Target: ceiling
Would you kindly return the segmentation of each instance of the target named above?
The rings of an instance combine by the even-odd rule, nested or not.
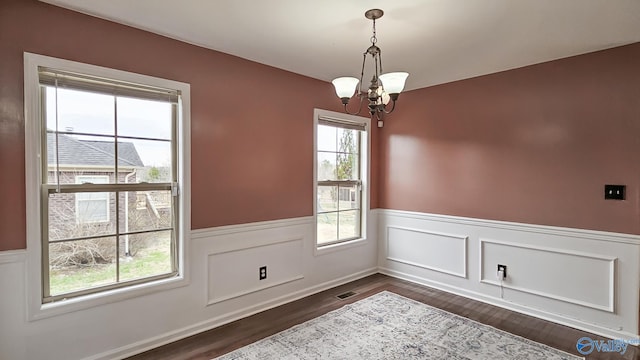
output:
[[[369,8],[382,8],[386,14],[377,21],[378,46],[382,49],[384,71],[409,71],[406,90],[415,89],[496,72],[640,41],[640,0],[397,0],[393,1],[371,0],[271,0],[267,1],[249,0],[41,0],[49,3],[153,32],[165,36],[326,81],[339,76],[359,76],[363,53],[369,45],[372,23],[363,16]]]

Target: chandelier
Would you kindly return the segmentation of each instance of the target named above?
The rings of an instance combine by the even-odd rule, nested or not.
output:
[[[381,49],[376,45],[377,41],[376,32],[376,20],[382,17],[384,13],[381,9],[372,9],[365,12],[365,17],[373,21],[373,33],[370,40],[371,44],[363,54],[363,60],[360,79],[353,77],[340,77],[332,80],[337,96],[341,99],[345,112],[352,115],[358,115],[362,109],[362,105],[365,98],[368,100],[368,109],[372,119],[375,117],[378,121],[378,126],[382,128],[382,113],[390,113],[395,109],[395,105],[400,93],[404,89],[405,81],[409,74],[406,72],[400,72],[382,73],[382,64]],[[362,82],[365,71],[367,60],[367,55],[370,55],[373,60],[374,73],[369,86],[365,92],[361,87],[355,92],[359,83],[362,87]],[[354,93],[360,99],[360,104],[357,112],[353,113],[348,110],[347,106]],[[387,105],[392,102],[389,110]]]

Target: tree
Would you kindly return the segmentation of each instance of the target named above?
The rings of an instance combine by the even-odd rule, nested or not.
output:
[[[357,145],[355,137],[355,130],[342,129],[342,135],[339,141],[338,148],[336,171],[337,180],[349,180],[354,178],[354,173],[357,169],[355,160],[357,155],[356,153]]]
[[[161,176],[160,171],[157,167],[154,166],[148,169],[148,178],[153,181],[156,181],[161,178],[159,177]]]

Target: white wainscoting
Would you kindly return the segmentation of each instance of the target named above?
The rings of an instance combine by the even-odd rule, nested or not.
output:
[[[454,235],[394,226],[387,226],[386,239],[387,237],[387,260],[403,263],[428,269],[459,277],[466,278],[467,274],[466,266],[467,262],[467,244],[468,236],[464,235]]]
[[[501,285],[496,276],[495,264],[508,264],[507,279],[501,283],[503,287],[550,298],[614,313],[615,293],[615,268],[617,257],[591,254],[573,250],[566,250],[526,245],[511,242],[491,240],[480,238],[480,276],[481,282],[497,286]]]
[[[27,320],[25,274],[28,264],[25,250],[0,252],[0,287],[2,294],[0,305],[0,359],[24,360],[31,359],[120,359],[177,340],[315,293],[377,272],[376,211],[369,216],[368,240],[359,242],[357,246],[337,247],[328,253],[316,254],[313,233],[313,216],[195,230],[191,232],[190,254],[188,264],[191,275],[190,283],[186,286],[153,293],[32,321]],[[267,280],[259,280],[258,267],[267,265]]]
[[[596,231],[524,224],[391,210],[378,210],[379,258],[380,272],[492,304],[612,338],[638,338],[639,332],[640,236]],[[501,284],[497,277],[497,264],[507,265],[507,278]],[[461,269],[462,264],[466,265],[463,277]]]
[[[301,259],[303,258],[303,237],[287,239],[262,246],[210,254],[208,258],[208,300],[207,305],[213,304],[242,296],[276,286],[299,280],[304,278]],[[264,266],[267,268],[267,279],[259,280],[259,269]],[[236,265],[242,262],[248,266],[238,267]],[[234,282],[227,281],[230,278],[236,278]]]

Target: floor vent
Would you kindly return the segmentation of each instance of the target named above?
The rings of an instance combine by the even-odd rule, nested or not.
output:
[[[339,295],[337,295],[337,299],[338,298],[342,300],[343,300],[357,294],[358,293],[352,292],[354,291],[350,291]]]

